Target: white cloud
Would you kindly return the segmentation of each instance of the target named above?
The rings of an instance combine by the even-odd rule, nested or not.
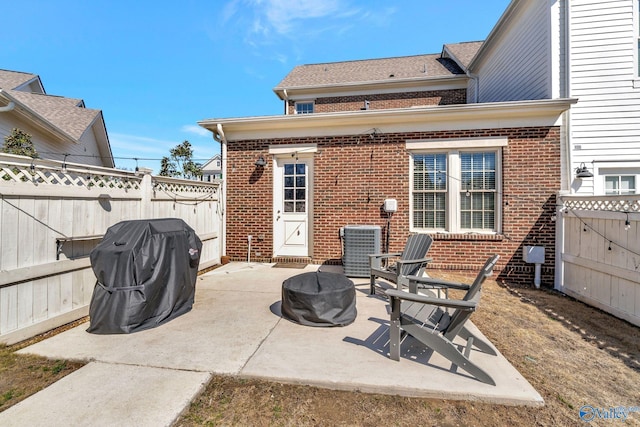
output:
[[[277,33],[282,34],[286,34],[290,32],[297,21],[325,17],[334,14],[340,10],[340,2],[336,0],[325,0],[321,1],[313,0],[298,0],[294,2],[287,0],[268,0],[262,3],[264,4],[263,12],[270,26],[274,28]]]
[[[194,134],[199,136],[206,137],[211,135],[211,132],[204,128],[200,126],[194,125],[185,125],[180,129],[184,132]]]
[[[163,156],[167,155],[169,149],[175,146],[176,142],[142,136],[116,133],[110,133],[109,138],[112,149],[114,148],[130,153],[161,154]]]
[[[222,8],[220,21],[225,28],[220,32],[231,38],[231,34],[243,41],[251,56],[273,61],[286,65],[292,59],[301,57],[308,46],[319,41],[348,37],[359,27],[364,26],[371,31],[388,26],[390,15],[397,13],[395,6],[347,0],[228,0]]]

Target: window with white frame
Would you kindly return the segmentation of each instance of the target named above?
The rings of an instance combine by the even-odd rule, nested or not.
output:
[[[469,232],[492,233],[498,232],[500,211],[499,207],[500,169],[499,164],[502,150],[498,147],[486,147],[486,148],[427,152],[421,150],[413,152],[411,156],[411,175],[410,218],[412,231],[433,231],[463,233]]]
[[[636,194],[637,192],[636,180],[634,175],[608,175],[604,177],[605,181],[605,195],[623,195]]]
[[[619,195],[640,194],[640,189],[637,187],[640,182],[640,162],[636,160],[601,161],[595,160],[593,163],[594,176],[594,189],[593,193],[596,195]]]
[[[306,101],[308,102],[296,102],[295,105],[295,113],[298,114],[310,114],[314,113],[314,102],[310,102]]]

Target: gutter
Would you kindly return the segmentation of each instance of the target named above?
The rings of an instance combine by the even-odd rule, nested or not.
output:
[[[307,129],[314,127],[323,128],[324,135],[337,135],[340,130],[335,126],[368,126],[374,121],[382,126],[397,123],[408,124],[443,123],[444,121],[494,118],[502,120],[511,117],[520,117],[559,114],[568,108],[578,100],[570,99],[556,99],[463,104],[360,111],[334,112],[299,115],[258,116],[222,119],[204,119],[197,124],[215,133],[219,133],[219,129],[224,125],[227,132],[233,132],[250,130],[257,131],[278,131],[281,135],[284,130],[301,129]],[[220,142],[220,135],[214,138]]]
[[[294,93],[308,94],[325,93],[331,91],[343,92],[355,89],[362,90],[368,90],[372,88],[376,88],[384,90],[388,90],[396,88],[404,88],[414,86],[422,86],[426,87],[442,84],[450,85],[453,82],[457,81],[464,82],[467,78],[467,74],[459,74],[455,75],[422,77],[396,78],[391,78],[383,80],[358,81],[342,83],[333,83],[313,85],[278,87],[273,88],[274,93],[282,100],[287,99]],[[289,94],[285,93],[289,90]]]

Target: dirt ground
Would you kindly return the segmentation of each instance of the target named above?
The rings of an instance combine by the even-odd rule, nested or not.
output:
[[[640,329],[625,322],[553,291],[511,287],[491,281],[485,284],[480,308],[471,319],[545,399],[545,407],[518,407],[487,404],[470,401],[451,401],[336,391],[307,386],[291,385],[217,375],[177,422],[176,426],[231,425],[264,426],[379,426],[383,425],[414,426],[568,426],[588,424],[580,419],[579,411],[585,404],[597,409],[640,407]],[[17,355],[13,352],[23,345],[0,349],[0,411],[12,405],[81,366],[73,362],[55,361]],[[596,418],[587,425],[640,425],[640,412],[629,414],[626,421]],[[472,278],[458,274],[445,273],[434,276],[469,282]]]
[[[227,425],[276,426],[388,426],[570,426],[588,424],[580,419],[579,410],[585,405],[608,410],[612,407],[640,407],[640,329],[625,322],[554,291],[511,287],[491,281],[485,284],[480,308],[471,319],[545,399],[545,407],[516,407],[465,401],[450,401],[337,391],[305,386],[284,385],[265,381],[239,379],[231,377],[214,377],[202,395],[194,401],[188,411],[176,422],[177,426]],[[618,420],[593,419],[589,425],[640,425],[640,412],[630,414],[625,424]],[[469,282],[473,279],[461,274],[432,274],[450,279]]]

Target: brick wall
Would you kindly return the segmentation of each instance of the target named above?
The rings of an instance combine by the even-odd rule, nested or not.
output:
[[[522,263],[522,245],[542,245],[546,247],[546,262],[543,268],[543,284],[553,285],[555,225],[551,218],[555,210],[555,196],[560,188],[560,137],[558,127],[390,134],[333,137],[230,142],[228,156],[227,255],[236,260],[247,259],[247,234],[255,236],[252,245],[252,260],[270,261],[272,253],[272,201],[273,171],[271,162],[263,169],[255,167],[254,162],[261,155],[266,155],[269,145],[293,143],[317,143],[318,151],[314,156],[314,166],[312,258],[314,262],[339,262],[341,256],[340,227],[350,224],[380,225],[386,230],[387,218],[380,208],[384,198],[397,198],[399,208],[390,221],[390,251],[402,250],[409,231],[409,155],[404,144],[409,139],[468,138],[505,136],[509,138],[508,146],[503,148],[502,233],[496,236],[462,235],[435,235],[430,255],[433,259],[432,268],[463,270],[478,270],[490,253],[499,253],[501,277],[513,283],[533,283],[533,266]]]
[[[415,106],[462,104],[466,104],[466,89],[453,89],[447,90],[393,93],[389,94],[378,94],[350,96],[319,98],[315,100],[314,113],[349,111],[357,111],[363,108],[365,100],[369,101],[369,109],[381,109],[404,108]],[[288,101],[288,110],[290,115],[295,113],[295,101]]]

